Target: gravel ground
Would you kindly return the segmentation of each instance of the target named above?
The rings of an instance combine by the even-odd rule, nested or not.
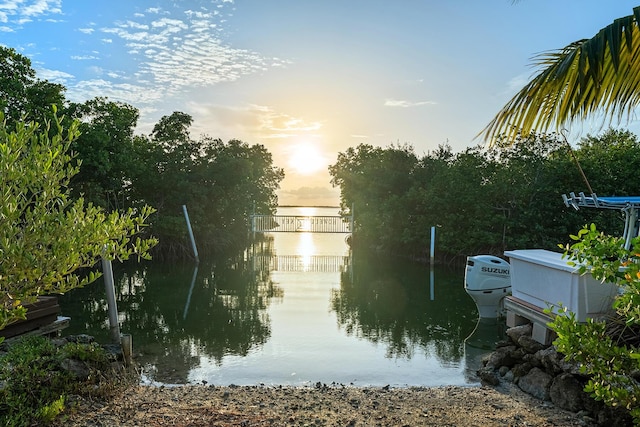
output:
[[[476,426],[480,427],[505,426],[595,426],[589,419],[553,407],[550,403],[537,400],[514,387],[504,390],[482,387],[390,388],[359,388],[316,384],[316,387],[286,387],[246,386],[239,387],[197,386],[162,387],[134,386],[108,402],[94,402],[79,400],[60,422],[60,426],[112,427],[125,426],[161,427],[168,426],[190,427],[213,426],[435,426]]]

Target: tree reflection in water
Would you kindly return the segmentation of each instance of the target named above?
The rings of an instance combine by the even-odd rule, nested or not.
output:
[[[356,257],[353,274],[342,273],[340,288],[333,291],[331,306],[336,313],[339,326],[348,334],[387,346],[386,357],[412,359],[418,348],[427,355],[434,354],[442,364],[458,364],[464,356],[464,340],[473,330],[476,323],[477,313],[473,302],[464,291],[459,275],[442,270],[435,270],[434,297],[432,301],[428,267],[407,261],[383,258],[371,254]]]
[[[282,290],[270,281],[268,274],[256,277],[250,269],[245,269],[242,261],[200,266],[192,284],[194,266],[151,263],[140,265],[114,266],[114,272],[121,330],[133,335],[136,360],[143,368],[149,380],[165,383],[182,384],[188,382],[189,371],[199,364],[200,356],[206,356],[220,364],[225,355],[246,355],[251,350],[264,344],[271,335],[267,307],[273,299],[282,298]],[[109,342],[108,309],[103,284],[99,281],[91,286],[70,293],[62,297],[60,302],[63,314],[72,317],[71,326],[65,331],[66,335],[84,333],[93,335],[103,342]]]
[[[242,256],[212,264],[201,263],[194,273],[194,265],[151,263],[114,266],[121,331],[132,335],[136,362],[144,368],[145,380],[162,383],[181,384],[198,380],[251,382],[255,377],[265,382],[292,383],[292,371],[303,381],[326,379],[357,383],[439,384],[466,381],[460,368],[464,353],[464,340],[474,329],[477,317],[475,305],[465,292],[460,272],[435,271],[432,300],[429,267],[372,256],[358,256],[354,262],[340,250],[335,256],[323,246],[316,252],[300,252],[290,256],[286,245],[275,246],[273,236],[266,236]],[[86,288],[74,291],[59,299],[63,314],[71,317],[71,325],[64,334],[88,333],[105,343],[109,340],[108,312],[102,280]],[[322,239],[313,242],[333,249],[333,240]],[[288,236],[286,240],[299,244],[305,240]],[[339,248],[345,248],[342,236],[338,236]],[[284,254],[275,254],[278,246]]]

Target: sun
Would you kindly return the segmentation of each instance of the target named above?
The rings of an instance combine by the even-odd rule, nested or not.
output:
[[[328,166],[325,158],[317,147],[310,143],[307,142],[294,145],[291,151],[289,159],[289,167],[300,175],[311,175],[327,167]]]

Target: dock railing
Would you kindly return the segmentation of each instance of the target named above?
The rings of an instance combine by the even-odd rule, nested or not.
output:
[[[300,232],[323,233],[352,233],[353,221],[351,216],[310,216],[288,215],[251,215],[252,232]]]

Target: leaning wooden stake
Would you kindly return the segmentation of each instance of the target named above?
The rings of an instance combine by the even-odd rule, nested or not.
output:
[[[199,257],[198,252],[195,241],[192,229],[187,210],[186,205],[183,205],[183,210],[191,242],[196,262],[198,263],[199,261]]]
[[[118,311],[116,302],[114,281],[111,260],[102,258],[102,267],[104,278],[106,295],[108,306],[110,330],[110,336],[113,344],[121,344],[120,330],[118,320]]]

